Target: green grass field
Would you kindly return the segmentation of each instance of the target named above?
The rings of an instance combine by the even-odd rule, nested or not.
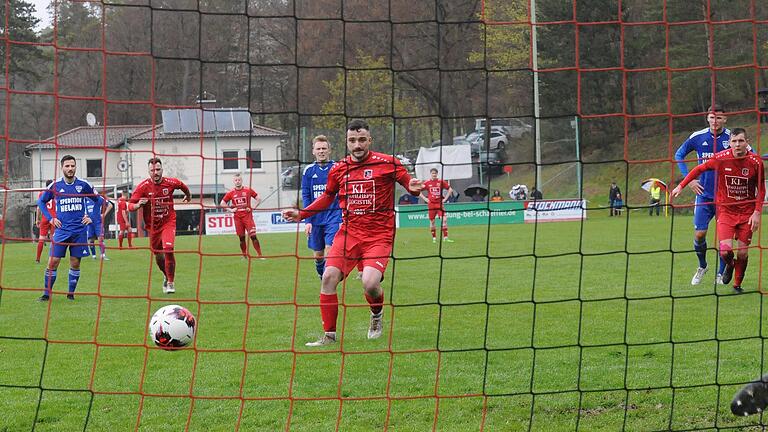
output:
[[[235,236],[178,237],[177,293],[172,297],[161,294],[161,278],[147,250],[109,250],[110,262],[85,259],[76,302],[67,302],[60,293],[48,305],[35,302],[42,286],[43,266],[34,264],[32,244],[7,244],[2,248],[0,319],[0,431],[146,431],[169,430],[326,431],[330,430],[453,431],[570,431],[759,429],[760,417],[736,418],[729,411],[730,399],[742,384],[759,376],[765,368],[763,297],[758,291],[762,251],[753,248],[743,295],[733,295],[730,287],[714,286],[714,270],[699,287],[689,283],[696,266],[690,217],[651,218],[641,210],[610,219],[604,210],[591,212],[586,222],[452,228],[453,244],[432,245],[427,229],[400,229],[386,278],[385,336],[375,341],[367,341],[368,312],[359,281],[352,279],[340,290],[345,307],[340,308],[341,344],[321,349],[305,349],[304,343],[321,335],[318,301],[319,284],[312,259],[296,260],[295,253],[309,259],[303,236],[275,234],[260,236],[264,252],[274,258],[246,262],[233,255],[239,252]],[[147,345],[147,320],[157,308],[174,302],[188,307],[199,319],[195,348],[168,353]],[[65,262],[55,289],[66,290]]]

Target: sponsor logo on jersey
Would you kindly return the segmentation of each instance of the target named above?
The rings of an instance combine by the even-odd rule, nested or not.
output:
[[[317,174],[315,174],[317,173],[313,174],[312,178],[314,179],[318,178]]]

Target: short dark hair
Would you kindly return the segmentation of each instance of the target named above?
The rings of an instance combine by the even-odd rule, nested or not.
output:
[[[51,179],[47,180],[46,181],[46,187],[50,185],[52,182],[53,184],[53,180],[49,180]]]
[[[70,155],[66,155],[62,157],[60,161],[60,164],[63,165],[65,161],[71,160],[76,162],[76,160],[74,156]]]
[[[150,159],[149,158],[148,165],[156,164],[157,163],[162,165],[162,160],[161,162],[160,158],[155,157]]]
[[[708,113],[715,112],[725,112],[725,111],[722,106],[722,105],[716,103],[709,106],[707,111]]]
[[[431,168],[430,171],[430,173],[434,172],[437,173],[438,171],[438,169],[436,168]]]
[[[367,122],[361,119],[352,119],[347,125],[347,131],[358,131],[362,129],[364,129],[370,132],[370,128]]]
[[[743,128],[735,128],[731,130],[731,137],[742,134],[746,137],[744,138],[748,137],[747,131]]]

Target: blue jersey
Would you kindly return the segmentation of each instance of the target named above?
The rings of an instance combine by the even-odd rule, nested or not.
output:
[[[63,177],[50,184],[37,201],[38,207],[43,215],[50,219],[52,218],[46,207],[46,203],[52,199],[56,202],[56,218],[63,224],[58,229],[74,233],[85,232],[87,227],[82,222],[83,215],[86,215],[87,205],[96,202],[100,207],[103,200],[95,191],[93,187],[89,182],[75,177],[73,182],[69,185]]]
[[[94,201],[86,199],[86,210],[90,218],[94,224],[99,225],[102,223],[102,209],[106,202],[105,200],[100,200]]]
[[[334,161],[330,161],[323,166],[315,162],[307,166],[304,170],[301,183],[303,207],[307,207],[325,192],[328,179],[328,175],[333,165]],[[310,223],[314,225],[323,225],[340,224],[342,221],[341,212],[338,201],[338,197],[336,197],[331,205],[325,210],[305,219],[305,223]]]
[[[702,164],[716,153],[729,148],[730,133],[730,129],[724,129],[716,139],[708,127],[691,134],[675,153],[675,158],[682,175],[687,176],[689,169],[684,161],[688,154],[695,151],[697,154],[698,164]],[[715,171],[706,171],[700,175],[699,180],[703,188],[703,192],[701,196],[707,199],[707,201],[713,201],[715,194],[715,183],[716,175]]]

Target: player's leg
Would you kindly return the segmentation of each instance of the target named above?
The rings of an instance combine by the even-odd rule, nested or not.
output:
[[[163,293],[166,293],[168,281],[166,273],[165,259],[165,255],[163,252],[163,245],[161,233],[162,232],[153,230],[149,232],[149,240],[150,248],[154,256],[157,266],[163,275],[163,283],[162,285]]]
[[[331,244],[326,244],[325,239],[325,226],[313,224],[312,229],[307,239],[308,246],[313,252],[313,256],[315,263],[316,271],[321,279],[324,272],[326,263],[325,258],[325,253],[329,251]]]
[[[90,254],[92,259],[96,259],[95,242],[96,237],[97,239],[97,234],[94,228],[95,228],[94,223],[90,223],[92,224],[87,225],[87,243]]]
[[[121,250],[123,247],[123,243],[124,235],[125,231],[123,226],[121,225],[120,224],[118,231],[118,245]]]
[[[250,238],[253,246],[257,253],[257,256],[261,259],[263,259],[263,256],[261,248],[260,243],[257,236],[255,224],[253,220],[252,214],[249,213],[246,218],[243,219],[244,226],[247,231]]]
[[[167,281],[167,287],[165,291],[166,294],[170,294],[175,293],[175,272],[176,264],[174,251],[175,241],[175,222],[172,222],[163,227],[160,234],[161,235],[164,258],[165,273]]]
[[[706,202],[697,195],[694,210],[694,239],[693,243],[695,253],[698,259],[699,265],[691,281],[692,286],[700,284],[703,277],[708,271],[708,266],[706,258],[707,250],[707,234],[709,224],[715,213],[715,206]],[[718,274],[722,274],[721,270]]]
[[[246,230],[242,219],[235,214],[233,214],[233,220],[236,234],[239,240],[239,245],[243,259],[248,259],[247,253]]]
[[[383,329],[383,309],[384,297],[381,283],[392,249],[392,244],[385,242],[372,242],[364,245],[362,249],[363,253],[363,263],[364,267],[362,281],[366,299],[369,304],[371,314],[367,338],[369,339],[375,339],[381,336]]]
[[[73,256],[71,248],[70,251],[70,267],[68,277],[68,289],[67,300],[74,300],[74,296],[80,276],[80,268],[81,258],[77,256]]]
[[[436,225],[435,220],[437,213],[436,209],[429,208],[428,211],[428,215],[430,223],[430,231],[433,243],[436,243]]]
[[[63,230],[58,230],[53,233],[48,262],[44,274],[44,293],[38,299],[38,301],[48,301],[57,277],[57,271],[61,258],[65,256],[69,245],[70,238]]]
[[[106,249],[104,239],[104,233],[103,224],[99,223],[97,228],[96,229],[97,237],[98,235],[99,248],[101,255],[102,260],[109,260],[106,255]]]
[[[89,255],[87,243],[88,238],[87,230],[83,230],[83,232],[72,235],[69,241],[72,242],[68,245],[70,258],[70,268],[68,274],[68,290],[67,299],[74,300],[74,296],[80,276],[80,266],[81,258]]]
[[[48,222],[41,222],[39,229],[40,230],[39,235],[36,252],[36,263],[39,263],[41,257],[44,244],[48,235],[49,227],[52,225]]]
[[[721,258],[725,261],[726,265],[723,275],[723,284],[728,284],[732,278],[735,265],[733,245],[733,239],[736,232],[736,228],[726,217],[722,217],[716,222],[717,233],[719,240],[719,253]]]
[[[735,236],[737,245],[734,249],[736,252],[737,259],[734,265],[734,280],[733,287],[736,292],[743,292],[741,287],[748,264],[748,258],[749,246],[751,243],[752,235],[752,231],[748,223],[744,222],[737,225]]]
[[[448,214],[445,210],[441,210],[440,213],[441,223],[442,229],[443,241],[449,243],[453,243],[454,241],[448,238]]]
[[[324,334],[319,340],[312,342],[306,343],[306,346],[314,347],[331,344],[336,342],[336,327],[338,316],[338,302],[337,287],[345,275],[354,268],[355,262],[347,256],[351,249],[345,251],[344,245],[345,245],[344,239],[336,240],[331,248],[327,256],[327,261],[325,270],[322,276],[320,298],[320,309]]]

